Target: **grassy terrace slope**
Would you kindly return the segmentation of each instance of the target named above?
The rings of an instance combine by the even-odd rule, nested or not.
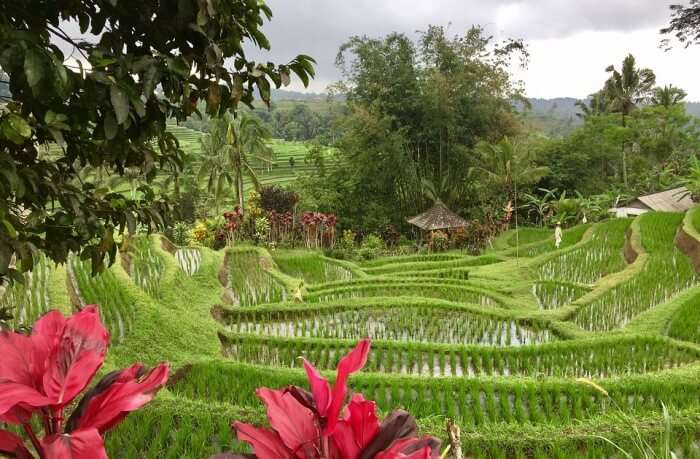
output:
[[[512,234],[505,234],[487,255],[472,258],[458,253],[386,258],[358,264],[328,259],[317,252],[277,250],[271,254],[259,247],[238,246],[223,253],[199,248],[178,250],[155,236],[134,243],[135,248],[98,279],[82,275],[80,262],[71,262],[64,271],[48,267],[47,286],[37,281],[38,290],[47,291],[51,304],[102,302],[104,318],[114,337],[105,371],[138,360],[151,364],[166,359],[179,371],[152,406],[128,418],[106,441],[113,457],[162,458],[200,458],[226,449],[244,450],[227,427],[233,419],[264,423],[264,409],[254,395],[255,387],[307,384],[297,356],[304,355],[329,372],[356,339],[369,335],[375,339],[366,370],[350,379],[351,388],[376,401],[382,413],[401,406],[416,414],[422,430],[444,438],[445,417],[455,418],[461,426],[463,447],[468,457],[622,457],[601,435],[631,449],[631,428],[622,424],[614,404],[622,407],[643,436],[655,445],[663,428],[661,401],[670,407],[672,416],[671,443],[681,457],[696,457],[700,432],[700,350],[697,327],[679,326],[678,320],[693,320],[700,288],[686,256],[674,247],[674,235],[684,216],[673,214],[647,214],[635,220],[615,220],[567,230],[563,248],[557,250],[544,232],[533,231],[514,254]],[[609,398],[575,378],[593,378],[611,394]]]

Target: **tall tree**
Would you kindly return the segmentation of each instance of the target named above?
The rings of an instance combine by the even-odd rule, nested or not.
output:
[[[233,178],[229,164],[229,158],[225,151],[226,145],[226,124],[217,119],[214,119],[209,121],[209,132],[200,139],[202,157],[199,168],[198,179],[206,178],[207,182],[207,191],[212,195],[215,208],[215,214],[219,215],[221,201],[226,190],[233,182]]]
[[[651,97],[651,103],[658,106],[661,106],[665,108],[669,108],[682,103],[687,96],[687,93],[682,89],[669,84],[665,86],[655,88]]]
[[[575,102],[575,106],[582,111],[576,114],[576,115],[585,119],[586,118],[608,112],[610,103],[607,95],[603,89],[589,96],[588,100],[580,101]]]
[[[221,114],[241,103],[252,105],[256,88],[264,101],[269,101],[271,86],[287,85],[293,72],[306,84],[313,75],[313,60],[302,54],[286,65],[258,64],[247,59],[243,49],[244,43],[267,49],[271,46],[260,28],[272,13],[262,0],[103,0],[63,1],[27,0],[19,2],[4,2],[0,14],[0,65],[9,77],[11,100],[0,113],[0,279],[19,274],[9,268],[11,256],[18,253],[22,270],[31,268],[34,250],[40,249],[57,262],[65,261],[69,251],[81,251],[84,258],[91,258],[95,269],[101,269],[106,252],[114,255],[113,233],[127,228],[134,232],[137,223],[164,225],[170,207],[166,201],[157,199],[154,192],[146,192],[136,201],[118,193],[96,194],[92,183],[76,183],[80,168],[87,164],[104,167],[111,173],[121,175],[131,166],[146,171],[146,180],[152,180],[161,166],[169,162],[180,165],[182,154],[175,137],[166,131],[166,120],[175,117],[181,120],[196,112],[198,100],[205,100],[209,114]],[[69,22],[77,24],[83,36],[93,37],[92,41],[75,39],[62,28]],[[57,45],[60,41],[74,50],[66,57]],[[58,146],[47,154],[42,151],[48,143]]]
[[[632,111],[641,103],[649,100],[656,81],[656,77],[653,71],[647,68],[637,68],[634,56],[630,54],[623,60],[622,68],[618,71],[612,64],[606,70],[610,75],[605,84],[604,90],[610,100],[610,111],[621,114],[622,128],[626,127],[627,118]],[[628,186],[626,144],[623,140],[622,147],[622,172],[624,185]]]
[[[513,200],[517,209],[517,199],[519,195],[519,187],[535,184],[550,172],[549,167],[537,165],[534,160],[532,150],[510,141],[507,137],[496,143],[479,142],[475,149],[479,157],[478,165],[469,169],[469,176],[480,176],[492,186],[496,187],[496,192],[506,197],[507,200]]]
[[[256,162],[264,164],[272,163],[274,152],[266,143],[271,139],[271,133],[259,118],[242,113],[235,118],[228,114],[219,119],[212,120],[210,124],[210,131],[202,141],[202,150],[204,159],[200,167],[200,177],[208,177],[208,188],[210,192],[214,193],[217,215],[222,194],[227,185],[233,186],[239,206],[243,210],[244,200],[244,178],[248,177],[256,189],[261,188],[254,167]]]
[[[669,26],[660,30],[663,35],[672,35],[687,47],[693,44],[700,44],[700,0],[690,0],[687,5],[676,4],[669,6],[672,12],[671,19]],[[669,45],[669,40],[665,40],[665,44]]]

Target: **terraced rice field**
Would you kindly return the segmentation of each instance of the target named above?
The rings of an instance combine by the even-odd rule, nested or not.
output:
[[[304,142],[295,142],[275,139],[269,144],[275,154],[272,165],[261,163],[254,166],[254,170],[258,176],[259,182],[263,185],[283,185],[291,183],[300,175],[314,171],[316,166],[304,160],[308,150]],[[192,156],[195,169],[198,169],[199,159],[201,152],[200,138],[204,133],[174,124],[168,124],[168,130],[174,134],[180,143],[181,148]],[[325,167],[330,168],[334,166],[336,159],[332,151],[328,149]],[[252,185],[247,178],[243,185],[246,190],[250,189]]]
[[[145,269],[158,272],[158,280],[145,287],[126,272],[120,260],[98,277],[90,277],[85,264],[73,258],[69,264],[69,285],[79,293],[77,307],[88,301],[103,302],[103,315],[114,337],[106,371],[137,359],[150,364],[167,359],[179,372],[151,406],[133,415],[107,437],[108,450],[116,457],[163,458],[202,458],[223,450],[247,451],[228,428],[232,420],[265,423],[265,411],[255,395],[255,388],[307,384],[298,356],[309,358],[322,370],[330,371],[359,337],[372,336],[372,351],[364,371],[349,380],[351,389],[375,400],[382,413],[401,406],[415,415],[422,430],[445,439],[445,417],[455,419],[462,429],[462,449],[469,458],[626,458],[611,442],[634,453],[634,428],[653,447],[661,447],[665,430],[661,404],[668,406],[672,417],[667,439],[678,458],[696,458],[700,448],[700,330],[697,306],[700,302],[700,285],[687,255],[675,246],[677,230],[686,228],[694,215],[646,214],[638,219],[609,221],[566,230],[564,247],[557,249],[542,230],[532,231],[516,253],[511,234],[505,234],[486,255],[475,257],[457,253],[383,258],[359,264],[327,259],[318,252],[238,246],[219,253],[200,247],[163,251],[156,235],[139,242]],[[57,279],[49,275],[49,300],[53,305]],[[606,390],[606,394],[576,378],[590,378]],[[619,409],[624,411],[630,426],[621,421]]]

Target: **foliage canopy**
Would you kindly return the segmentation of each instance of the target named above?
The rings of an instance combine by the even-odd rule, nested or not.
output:
[[[156,170],[170,164],[180,166],[184,156],[174,136],[165,131],[167,118],[182,119],[197,112],[197,101],[204,100],[208,114],[219,115],[242,104],[251,105],[256,88],[263,101],[269,102],[271,86],[287,85],[294,73],[306,84],[314,74],[313,59],[301,54],[286,65],[258,64],[247,59],[242,47],[246,40],[263,49],[271,46],[259,27],[272,15],[265,3],[254,0],[225,0],[205,3],[194,0],[92,0],[80,2],[46,2],[30,0],[6,4],[0,14],[0,66],[8,75],[11,97],[4,95],[0,116],[0,269],[0,278],[17,272],[9,268],[12,253],[18,253],[21,269],[31,269],[33,252],[40,249],[55,261],[64,262],[69,251],[82,251],[82,257],[92,259],[94,269],[100,269],[105,253],[115,253],[114,229],[134,231],[138,223],[150,226],[163,226],[171,209],[166,200],[157,198],[150,186],[142,186],[139,199],[132,199],[80,180],[79,172],[83,166],[103,167],[110,173],[121,175],[129,168],[139,168],[147,181],[154,178]],[[63,30],[67,22],[77,23],[84,38],[75,40]],[[58,45],[59,41],[73,50],[67,57]],[[233,69],[227,69],[225,63],[233,63]]]

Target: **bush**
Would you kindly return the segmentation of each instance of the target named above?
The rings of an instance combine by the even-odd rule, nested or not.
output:
[[[177,222],[172,229],[172,240],[175,244],[179,246],[183,246],[187,245],[188,241],[188,236],[189,228],[187,224],[183,222]]]
[[[224,247],[226,243],[226,233],[224,229],[225,222],[222,216],[203,220],[198,220],[188,234],[188,242],[215,249],[219,249]]]
[[[362,249],[383,250],[385,247],[384,243],[381,238],[373,234],[369,234],[362,242]]]
[[[433,231],[430,236],[430,247],[432,251],[443,251],[449,249],[449,238],[446,232],[439,231]]]
[[[339,248],[347,250],[351,250],[354,249],[357,235],[353,230],[348,229],[343,231],[342,236],[338,244]]]

